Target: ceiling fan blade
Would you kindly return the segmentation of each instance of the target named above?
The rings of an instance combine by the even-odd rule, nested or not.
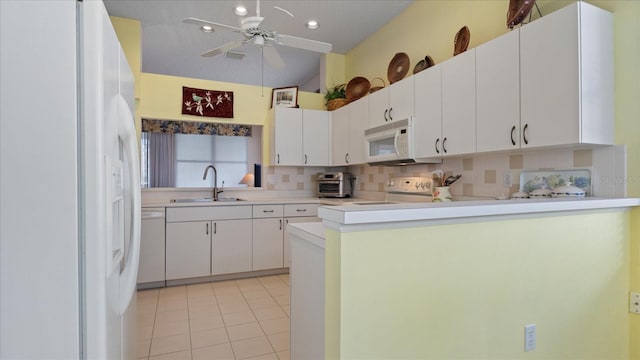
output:
[[[285,64],[284,63],[281,57],[277,51],[273,46],[266,45],[262,47],[263,53],[264,56],[266,60],[272,67],[277,68],[283,68]]]
[[[231,42],[230,42],[214,49],[205,52],[200,55],[200,56],[207,57],[212,57],[214,56],[228,51],[241,46],[248,41],[244,40],[236,40]]]
[[[293,47],[316,52],[324,53],[328,53],[332,51],[332,44],[308,39],[306,39],[287,35],[277,34],[278,44],[285,46]]]
[[[232,26],[222,24],[191,17],[183,20],[183,23],[196,25],[201,26],[205,25],[209,25],[215,28],[221,28],[229,30],[241,32],[242,31],[240,28]]]

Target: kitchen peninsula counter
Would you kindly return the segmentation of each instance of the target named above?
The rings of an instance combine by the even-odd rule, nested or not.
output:
[[[301,340],[291,348],[292,354],[319,353],[321,358],[342,359],[367,358],[428,359],[451,358],[524,358],[523,330],[526,325],[536,324],[538,347],[535,354],[536,358],[558,358],[568,354],[577,358],[628,358],[628,296],[630,280],[630,240],[640,223],[639,198],[590,198],[580,199],[533,199],[404,204],[320,206],[317,214],[323,221],[324,238],[319,224],[292,225],[288,229],[300,251],[292,252],[292,264],[313,264],[303,256],[322,256],[324,261],[308,274],[321,273],[324,277],[318,286],[292,284],[292,294],[302,290],[302,295],[292,295],[291,319],[293,328],[307,329],[308,342]],[[324,323],[314,323],[297,307],[295,298],[310,293],[313,299],[323,290]],[[322,338],[317,334],[324,334],[323,348],[311,346]],[[291,268],[292,280],[296,275],[295,265]]]
[[[640,198],[618,198],[590,197],[588,198],[560,198],[460,201],[441,203],[417,203],[357,205],[347,203],[339,206],[321,207],[318,211],[318,216],[322,218],[327,226],[338,229],[349,230],[347,229],[361,230],[365,227],[378,228],[387,228],[397,226],[407,227],[409,222],[442,223],[453,220],[478,221],[497,217],[504,219],[515,216],[540,215],[556,214],[567,212],[626,208],[640,206]]]

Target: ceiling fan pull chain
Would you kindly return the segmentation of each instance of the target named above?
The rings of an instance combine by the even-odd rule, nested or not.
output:
[[[256,16],[259,17],[260,17],[260,0],[257,0]]]

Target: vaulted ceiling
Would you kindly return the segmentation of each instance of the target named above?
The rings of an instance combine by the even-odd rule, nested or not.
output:
[[[142,39],[142,71],[144,72],[271,87],[300,86],[307,84],[307,91],[312,91],[319,87],[320,61],[322,54],[310,51],[277,45],[277,49],[285,64],[284,68],[275,68],[263,60],[261,49],[249,43],[235,50],[246,54],[242,60],[229,58],[223,54],[212,57],[200,57],[201,53],[242,37],[239,33],[224,29],[217,29],[210,33],[202,32],[198,26],[182,23],[183,18],[193,17],[237,27],[243,17],[236,15],[233,9],[241,3],[248,9],[248,16],[254,16],[256,9],[256,0],[215,1],[191,0],[180,1],[158,0],[104,0],[108,13],[113,16],[137,19],[141,21]],[[260,4],[263,20],[262,27],[280,33],[329,43],[333,45],[333,53],[344,54],[361,42],[407,8],[413,2],[406,0],[261,0]],[[305,26],[309,19],[318,20],[320,27],[314,31]],[[275,8],[276,6],[287,10],[293,17]]]

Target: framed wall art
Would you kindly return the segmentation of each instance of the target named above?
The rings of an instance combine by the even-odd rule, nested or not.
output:
[[[298,86],[291,86],[293,87],[274,88],[272,91],[272,95],[271,108],[278,107],[298,107]]]

